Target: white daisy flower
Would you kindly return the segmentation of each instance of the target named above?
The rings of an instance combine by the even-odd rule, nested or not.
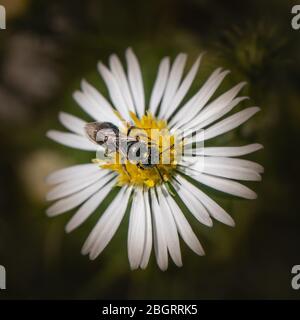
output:
[[[65,231],[70,232],[86,221],[113,189],[119,189],[118,193],[108,206],[94,227],[83,246],[82,253],[94,259],[103,251],[116,232],[125,214],[126,210],[130,211],[128,234],[128,256],[131,269],[146,268],[150,257],[153,244],[158,265],[163,271],[168,268],[168,254],[177,266],[182,265],[179,235],[192,250],[199,255],[204,255],[204,251],[199,241],[178,204],[179,197],[190,212],[198,221],[207,226],[212,226],[213,218],[230,226],[234,226],[234,220],[218,204],[201,190],[201,184],[232,195],[248,199],[256,199],[256,193],[236,180],[251,181],[261,181],[262,166],[254,162],[236,158],[253,152],[263,148],[259,143],[235,147],[203,147],[203,142],[218,136],[238,127],[259,111],[259,107],[250,107],[229,116],[226,115],[246,97],[236,97],[245,83],[239,84],[213,100],[211,98],[229,71],[215,70],[201,88],[185,104],[183,101],[197,73],[201,59],[201,55],[185,76],[184,71],[187,55],[180,53],[172,64],[167,56],[160,63],[149,103],[145,102],[144,88],[141,71],[137,58],[130,48],[126,52],[127,74],[115,53],[109,57],[109,68],[99,62],[98,69],[109,91],[110,101],[83,79],[80,90],[74,93],[74,98],[81,108],[96,122],[113,124],[122,132],[127,134],[130,126],[144,129],[147,133],[152,129],[164,130],[163,138],[156,143],[156,147],[160,152],[158,165],[148,167],[139,166],[128,158],[122,163],[104,162],[98,159],[86,164],[75,165],[55,172],[48,176],[47,182],[54,187],[47,195],[47,200],[55,202],[47,209],[47,214],[52,217],[79,207],[67,225]],[[59,116],[60,121],[70,132],[50,130],[46,135],[57,142],[72,148],[96,152],[100,147],[90,139],[92,134],[97,132],[89,132],[87,122],[69,114],[61,112]],[[165,137],[171,141],[169,163],[162,163],[163,141]],[[180,142],[184,145],[185,152],[179,158],[173,145],[179,136],[186,138]],[[204,134],[194,137],[191,133],[204,128]],[[102,150],[107,150],[108,145],[102,144]],[[185,133],[177,136],[177,131]],[[121,154],[117,148],[115,154]],[[125,121],[120,124],[120,118]]]

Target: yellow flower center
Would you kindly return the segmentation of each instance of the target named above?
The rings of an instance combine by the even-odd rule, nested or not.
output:
[[[140,120],[134,113],[131,113],[131,117],[133,121],[133,126],[128,124],[126,128],[122,133],[135,141],[136,140],[131,138],[136,138],[147,147],[148,153],[148,157],[153,147],[159,158],[154,164],[148,165],[139,161],[132,161],[129,156],[121,161],[108,162],[104,163],[96,159],[94,161],[99,163],[102,168],[108,169],[118,173],[118,185],[121,186],[126,185],[145,186],[149,188],[170,180],[176,167],[182,146],[182,143],[177,144],[175,135],[172,135],[168,129],[166,121],[157,119],[149,113],[145,114]],[[120,151],[114,152],[114,159],[121,159],[122,156]]]

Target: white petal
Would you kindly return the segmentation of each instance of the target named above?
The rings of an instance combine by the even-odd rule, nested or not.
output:
[[[256,107],[251,107],[247,108],[242,111],[238,112],[233,115],[228,117],[212,126],[205,130],[204,135],[206,140],[210,139],[217,136],[227,132],[239,126],[250,118],[260,110],[260,108]]]
[[[228,113],[243,100],[248,99],[248,97],[239,97],[234,99],[230,102],[230,103],[223,107],[219,112],[214,114],[205,120],[203,121],[199,121],[198,118],[195,118],[185,125],[184,130],[190,129],[191,133],[192,132],[196,130],[202,129],[206,127],[217,120],[221,118]]]
[[[66,232],[70,232],[77,228],[79,226],[85,221],[87,220],[89,216],[93,213],[102,202],[107,195],[108,195],[112,188],[116,183],[116,179],[112,180],[106,184],[81,206],[71,219],[66,226]]]
[[[234,99],[231,102],[223,108],[217,113],[215,113],[211,116],[205,120],[197,123],[195,123],[197,124],[191,123],[191,127],[194,124],[194,128],[195,128],[199,129],[204,128],[216,121],[218,120],[228,113],[236,106],[242,101],[243,101],[249,98],[247,97],[238,97]]]
[[[248,199],[256,199],[257,197],[256,193],[247,187],[235,181],[234,181],[227,179],[219,178],[217,177],[199,173],[195,178],[198,181],[210,187],[223,192],[226,193],[240,197]]]
[[[212,96],[222,81],[229,72],[230,71],[226,71],[220,72],[222,68],[217,68],[211,75],[205,83],[195,95],[189,100],[183,106],[175,115],[170,121],[170,125],[172,126],[176,125],[176,128],[179,128],[188,123],[197,115],[207,102]]]
[[[93,104],[93,105],[98,112],[99,108],[102,116],[103,117],[98,120],[105,121],[109,121],[115,124],[116,124],[120,121],[118,117],[116,116],[115,111],[111,105],[103,95],[95,88],[86,81],[82,79],[81,83],[81,87],[84,93],[92,100]]]
[[[103,121],[107,117],[100,108],[91,97],[89,94],[77,90],[73,93],[73,97],[74,99],[81,108],[95,120],[99,121]]]
[[[167,84],[163,98],[159,113],[159,117],[164,117],[164,116],[167,111],[171,101],[175,94],[177,90],[181,80],[183,74],[184,68],[186,62],[187,56],[186,54],[180,53],[176,58],[172,66]]]
[[[198,172],[203,173],[215,176],[223,177],[225,178],[237,180],[252,181],[261,181],[261,175],[257,173],[245,168],[235,168],[224,166],[216,166],[212,165],[212,166],[207,165],[200,171],[187,171],[185,172],[190,172],[190,176],[197,176]]]
[[[51,206],[48,208],[46,212],[48,216],[55,216],[62,213],[70,210],[78,206],[86,200],[103,186],[103,184],[104,184],[102,180],[96,182],[90,186],[78,192],[56,202]]]
[[[152,223],[150,206],[149,199],[149,192],[147,191],[148,192],[144,192],[143,196],[144,198],[145,214],[146,218],[145,229],[145,241],[144,246],[142,259],[140,265],[141,268],[144,269],[147,267],[149,259],[151,254],[152,246]]]
[[[246,168],[241,168],[243,167],[237,168],[229,167],[225,165],[224,166],[214,165],[205,165],[203,171],[201,172],[208,174],[221,177],[237,180],[252,181],[261,181],[261,176],[257,173],[253,171]]]
[[[143,194],[141,189],[138,189],[135,193],[133,197],[133,201],[130,214],[128,234],[128,256],[131,269],[133,270],[138,268],[141,262],[144,247],[145,237],[145,227],[146,223],[145,218],[145,211]]]
[[[176,225],[174,219],[167,202],[166,201],[165,196],[162,192],[161,188],[158,185],[157,189],[159,204],[161,208],[163,220],[162,221],[164,224],[165,235],[169,252],[172,259],[177,266],[180,267],[182,266],[182,262],[180,246],[178,234]]]
[[[207,226],[211,227],[213,224],[208,212],[206,209],[198,199],[194,196],[189,187],[190,186],[186,184],[183,189],[182,187],[178,188],[177,192],[179,196],[182,200],[183,202],[195,218],[201,223]]]
[[[153,222],[153,226],[154,246],[157,263],[159,267],[162,271],[165,271],[168,267],[168,256],[167,243],[165,235],[165,230],[162,215],[162,213],[158,203],[156,195],[152,187],[151,190],[151,209]]]
[[[186,161],[186,170],[192,175],[197,176],[198,173],[205,173],[223,177],[232,179],[245,180],[256,181],[260,181],[261,177],[259,173],[263,172],[263,167],[260,165],[254,162],[242,159],[229,158],[223,157],[200,157],[192,159],[195,160],[191,163]]]
[[[264,171],[264,168],[259,164],[255,162],[249,160],[232,158],[222,157],[205,157],[204,159],[204,163],[206,163],[209,165],[223,165],[233,167],[240,167],[249,169],[256,172],[261,173]]]
[[[60,184],[47,193],[46,199],[49,201],[57,200],[58,199],[63,198],[81,190],[86,188],[97,181],[105,177],[102,177],[108,173],[106,170],[99,170],[97,173],[93,173],[89,175],[83,177],[79,179],[73,179],[68,181],[61,184]]]
[[[233,147],[205,147],[197,149],[194,150],[195,154],[200,155],[212,156],[223,157],[234,157],[246,155],[259,150],[263,148],[264,147],[260,144],[254,143],[256,144],[251,144],[243,146]]]
[[[111,202],[99,219],[97,223],[93,228],[91,232],[85,242],[82,248],[81,253],[84,255],[88,254],[95,245],[97,238],[101,235],[100,230],[103,229],[104,225],[105,225],[112,221],[116,218],[116,213],[120,211],[116,210],[118,205],[124,196],[126,191],[126,188],[121,188],[117,195],[115,197]]]
[[[229,104],[236,96],[246,83],[242,82],[223,94],[217,98],[201,111],[199,115],[197,117],[198,122],[202,122],[213,116],[217,114]]]
[[[114,76],[106,66],[104,66],[100,61],[98,64],[98,69],[102,77],[105,82],[109,92],[112,101],[115,107],[120,113],[124,120],[125,120],[129,121],[130,117],[129,116],[128,109],[125,101],[120,90],[117,82]]]
[[[167,82],[167,81],[169,74],[170,65],[170,61],[169,57],[164,57],[166,58],[163,58],[159,66],[157,77],[155,81],[150,100],[150,106],[149,111],[154,115],[156,114],[157,108],[162,98]]]
[[[177,179],[183,187],[187,188],[199,199],[209,212],[212,217],[221,222],[225,224],[230,226],[234,226],[235,225],[234,221],[229,214],[214,201],[198,188],[192,184],[184,178],[180,176],[176,176]]]
[[[195,253],[199,255],[203,255],[205,254],[203,249],[198,239],[193,231],[191,227],[181,210],[175,201],[171,196],[166,197],[166,198],[172,213],[177,226],[178,231],[182,238],[185,242]]]
[[[60,112],[59,115],[59,119],[60,121],[65,127],[66,128],[73,132],[84,136],[85,134],[84,127],[86,123],[86,122],[81,119],[70,114],[64,112]]]
[[[145,108],[145,102],[144,91],[142,75],[138,60],[137,59],[134,53],[131,48],[130,48],[126,50],[126,59],[128,67],[128,78],[130,85],[131,90],[134,100],[137,113],[140,117],[144,114]]]
[[[85,254],[89,253],[89,256],[91,260],[95,259],[103,250],[111,240],[118,228],[125,214],[128,203],[129,197],[131,192],[131,188],[124,190],[126,188],[122,188],[118,194],[105,211],[101,217],[83,246],[82,253]]]
[[[96,173],[100,170],[99,165],[91,163],[87,164],[82,164],[69,167],[61,169],[52,173],[46,178],[46,182],[49,184],[55,184],[63,182],[68,180],[79,179],[84,177],[92,173]]]
[[[80,136],[76,134],[69,133],[53,130],[51,130],[46,133],[47,137],[61,144],[74,148],[89,151],[95,151],[98,149],[97,145],[88,140],[88,138]]]
[[[120,90],[126,103],[128,109],[133,112],[135,113],[134,105],[131,94],[128,82],[122,65],[118,57],[114,53],[112,56],[111,54],[109,61],[111,70],[118,84]]]
[[[165,118],[169,118],[174,112],[182,101],[188,91],[189,90],[198,70],[200,63],[201,59],[201,55],[195,62],[183,81],[182,82],[175,95],[171,101],[164,116]]]

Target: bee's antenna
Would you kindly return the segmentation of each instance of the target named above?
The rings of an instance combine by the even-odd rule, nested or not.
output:
[[[125,162],[124,164],[123,162],[122,167],[129,179],[131,178],[131,176],[127,169]]]

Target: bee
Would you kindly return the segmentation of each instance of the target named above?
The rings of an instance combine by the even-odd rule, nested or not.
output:
[[[144,134],[129,136],[133,129],[144,129],[133,126],[130,126],[127,131],[127,134],[121,133],[118,127],[109,122],[93,122],[85,124],[85,131],[89,139],[93,142],[105,148],[104,156],[107,157],[114,152],[118,152],[122,157],[122,165],[126,173],[130,176],[123,161],[127,160],[134,164],[139,168],[143,170],[151,168],[155,168],[163,181],[162,175],[158,167],[161,153],[157,145],[147,136],[146,137],[148,141],[143,140],[142,138]]]

